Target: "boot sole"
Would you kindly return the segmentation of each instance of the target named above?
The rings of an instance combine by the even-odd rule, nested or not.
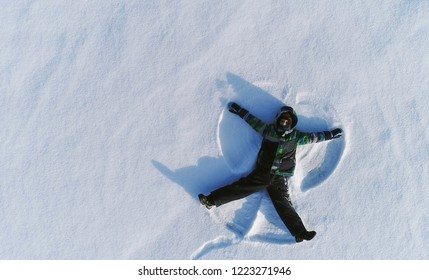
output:
[[[201,204],[203,205],[209,210],[214,206],[209,204],[208,203],[206,196],[202,195],[204,194],[199,194],[198,196]]]

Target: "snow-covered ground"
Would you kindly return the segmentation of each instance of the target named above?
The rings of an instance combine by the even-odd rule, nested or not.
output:
[[[429,259],[429,1],[264,1],[197,1],[30,0],[4,1],[0,2],[0,237],[0,259]],[[306,146],[299,149],[297,171],[290,183],[292,200],[307,227],[319,233],[311,242],[296,243],[277,215],[265,192],[208,211],[198,203],[197,193],[207,193],[248,173],[253,166],[261,139],[248,125],[224,109],[228,101],[236,101],[265,121],[272,121],[276,111],[283,103],[293,106],[299,114],[299,129],[310,131],[342,127],[346,135],[339,140]]]

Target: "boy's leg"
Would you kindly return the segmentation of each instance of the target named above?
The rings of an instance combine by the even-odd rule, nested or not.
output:
[[[289,198],[287,180],[284,176],[274,176],[270,185],[267,190],[273,203],[275,208],[281,219],[293,236],[298,235],[306,230],[304,225],[301,219],[298,214],[295,210]]]
[[[218,207],[226,203],[239,199],[243,198],[254,193],[262,190],[267,188],[270,183],[270,174],[262,171],[256,168],[252,173],[231,184],[213,191],[207,198],[210,200]]]

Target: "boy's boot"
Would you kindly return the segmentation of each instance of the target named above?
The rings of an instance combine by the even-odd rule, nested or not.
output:
[[[199,194],[198,197],[200,201],[200,203],[206,207],[207,209],[211,209],[215,204],[209,197],[202,194]]]
[[[295,236],[295,239],[297,243],[300,242],[304,241],[302,240],[306,240],[308,241],[314,238],[316,234],[316,232],[314,231],[308,231],[306,230]]]

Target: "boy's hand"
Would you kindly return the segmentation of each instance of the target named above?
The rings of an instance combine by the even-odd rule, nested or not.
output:
[[[331,131],[332,136],[333,140],[334,138],[338,138],[342,136],[343,134],[343,130],[341,128],[337,128]]]
[[[234,102],[229,102],[227,106],[228,106],[228,110],[232,113],[233,113],[241,117],[242,118],[244,118],[248,112],[247,110],[241,107],[241,106]]]

